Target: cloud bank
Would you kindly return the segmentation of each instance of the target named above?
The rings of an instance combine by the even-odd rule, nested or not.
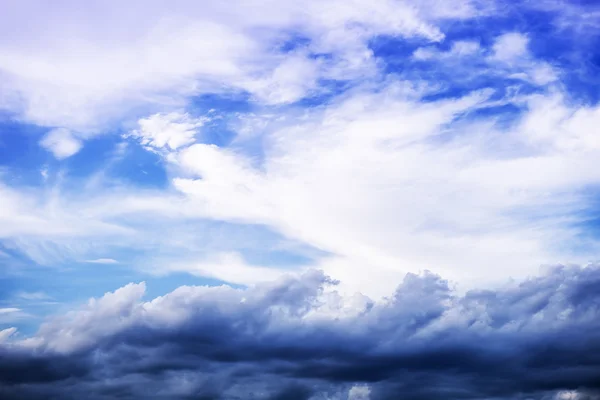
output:
[[[409,274],[385,301],[375,302],[361,294],[343,298],[335,289],[335,282],[317,270],[248,288],[184,286],[156,299],[144,301],[145,283],[129,284],[65,315],[50,318],[33,337],[3,343],[0,365],[0,391],[6,399],[93,398],[161,398],[184,399],[217,398],[380,399],[514,398],[559,399],[571,392],[579,399],[597,398],[600,379],[599,294],[600,268],[594,265],[587,267],[557,267],[540,276],[493,291],[471,291],[459,296],[442,277],[429,273]]]

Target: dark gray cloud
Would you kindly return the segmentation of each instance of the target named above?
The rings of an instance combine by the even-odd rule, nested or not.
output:
[[[145,284],[131,284],[66,315],[48,320],[34,337],[5,344],[0,349],[0,399],[249,399],[516,399],[596,399],[600,386],[600,266],[555,268],[544,275],[507,288],[456,294],[441,277],[428,273],[407,276],[390,298],[377,303],[361,295],[342,297],[334,289],[336,284],[318,271],[247,289],[223,287],[183,287],[151,301],[142,301]]]

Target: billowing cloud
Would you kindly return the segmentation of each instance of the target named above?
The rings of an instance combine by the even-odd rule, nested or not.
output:
[[[49,319],[32,338],[14,340],[1,347],[0,378],[2,394],[23,398],[77,398],[85,393],[87,398],[312,398],[344,392],[347,399],[410,399],[545,398],[600,389],[600,340],[598,336],[600,267],[557,267],[540,276],[496,291],[472,291],[462,295],[455,293],[446,281],[432,273],[408,274],[393,294],[381,302],[342,296],[335,291],[335,283],[317,270],[244,289],[225,287],[181,287],[164,296],[143,302],[145,284],[130,284],[65,315]]]

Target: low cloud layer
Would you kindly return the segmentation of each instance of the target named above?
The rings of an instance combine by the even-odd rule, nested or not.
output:
[[[249,288],[183,286],[164,296],[144,302],[145,284],[130,284],[69,313],[49,319],[33,337],[23,338],[7,332],[0,359],[0,394],[3,399],[179,399],[475,399],[530,399],[597,398],[600,388],[600,265],[586,267],[557,267],[540,276],[496,290],[455,293],[448,282],[432,273],[408,274],[391,296],[377,303],[360,294],[343,298],[335,289],[336,283],[317,270]]]

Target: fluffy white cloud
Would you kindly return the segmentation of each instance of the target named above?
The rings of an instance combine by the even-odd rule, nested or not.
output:
[[[164,108],[181,106],[188,95],[227,90],[246,90],[265,103],[286,103],[302,98],[313,91],[315,80],[320,77],[342,79],[360,77],[375,67],[366,42],[376,35],[397,35],[437,41],[444,37],[435,24],[446,17],[467,18],[480,12],[471,6],[472,1],[462,0],[454,7],[436,7],[436,12],[431,13],[431,7],[412,1],[379,0],[366,2],[336,0],[325,3],[314,0],[306,2],[263,0],[254,3],[242,0],[223,6],[208,2],[180,1],[178,7],[167,7],[159,2],[107,2],[84,8],[74,7],[75,3],[67,2],[51,6],[39,1],[33,14],[26,3],[15,4],[3,12],[0,21],[0,94],[0,107],[12,111],[25,120],[46,126],[61,126],[89,134],[97,133],[110,122],[130,115],[132,111],[160,105]],[[303,56],[301,51],[294,58],[276,48],[294,35],[309,38],[306,52],[331,55],[326,63]],[[24,23],[30,27],[26,33],[22,29]]]
[[[165,148],[175,150],[183,146],[193,143],[200,127],[202,127],[207,120],[206,118],[192,118],[188,114],[176,112],[165,114],[155,114],[138,121],[139,129],[135,130],[128,135],[139,139],[141,144],[151,149],[161,149]]]
[[[485,94],[477,94],[461,99],[421,104],[390,88],[378,94],[366,94],[343,99],[311,117],[270,133],[265,160],[257,167],[251,159],[225,149],[202,144],[193,145],[178,155],[181,166],[202,178],[176,178],[174,186],[194,200],[198,212],[211,218],[266,224],[287,236],[326,250],[340,257],[324,260],[321,266],[335,277],[364,287],[370,285],[366,276],[431,268],[461,282],[489,282],[531,274],[532,266],[559,261],[587,261],[588,251],[570,252],[568,242],[577,235],[575,213],[582,205],[576,190],[600,179],[592,167],[597,152],[587,153],[594,148],[585,144],[585,152],[554,152],[539,148],[530,155],[496,157],[489,143],[499,143],[528,149],[535,132],[542,132],[553,140],[565,141],[593,133],[584,118],[573,116],[560,125],[547,118],[548,125],[531,124],[544,107],[535,97],[529,101],[530,112],[506,133],[484,123],[458,123],[449,131],[450,139],[443,143],[443,128],[466,111],[485,106]],[[571,130],[570,136],[561,128],[573,124],[588,128]],[[385,285],[386,279],[374,279],[372,285]]]
[[[40,145],[49,151],[52,152],[57,159],[65,159],[79,152],[82,146],[81,140],[76,137],[67,129],[60,128],[49,131],[40,142]]]
[[[510,62],[528,54],[528,46],[529,40],[527,36],[520,33],[512,32],[511,33],[507,33],[497,38],[493,46],[494,53],[493,57],[501,61]]]
[[[369,400],[370,398],[370,392],[371,392],[369,387],[365,385],[354,385],[349,391],[348,396],[348,400]]]

